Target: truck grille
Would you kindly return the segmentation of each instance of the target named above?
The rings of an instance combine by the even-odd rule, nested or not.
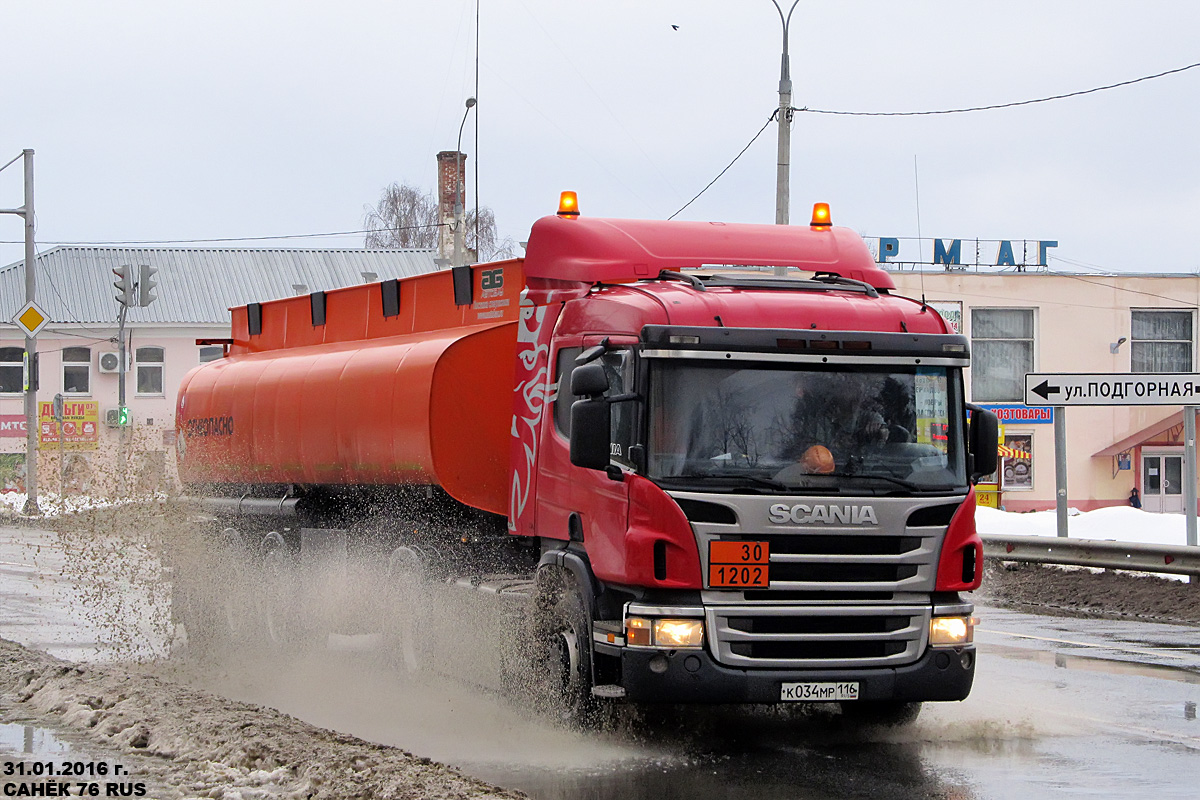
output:
[[[725,495],[672,492],[690,518],[706,577],[709,573],[709,546],[712,541],[765,542],[769,545],[768,587],[740,589],[706,588],[703,594],[710,646],[718,662],[735,667],[812,669],[897,666],[918,660],[926,645],[937,566],[945,529],[962,498],[911,498],[901,497],[837,498]],[[843,514],[840,522],[773,523],[771,505],[801,503],[810,505],[871,505],[872,524],[853,522],[853,514]]]
[[[923,606],[826,607],[812,606],[708,606],[707,623],[715,658],[721,663],[737,667],[781,668],[844,668],[898,665],[915,660],[924,649],[930,609]]]
[[[835,592],[843,597],[858,594],[865,599],[891,599],[889,595],[933,592],[936,580],[936,569],[947,516],[958,505],[945,499],[865,498],[858,505],[871,505],[876,524],[770,524],[768,508],[781,498],[756,496],[723,496],[728,514],[721,522],[703,521],[716,518],[712,514],[690,520],[696,535],[704,575],[708,575],[708,554],[711,541],[768,542],[770,589],[751,589],[746,593],[728,592],[732,602],[782,593],[798,598],[812,595],[819,603],[821,594]],[[711,494],[704,503],[691,499],[691,506],[717,506]],[[701,495],[672,493],[678,499],[687,500]],[[816,505],[826,501],[809,497],[806,502]]]

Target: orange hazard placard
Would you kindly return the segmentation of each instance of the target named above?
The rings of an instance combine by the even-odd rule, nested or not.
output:
[[[769,543],[764,541],[735,542],[729,541],[711,541],[709,545],[708,585],[712,588],[740,588],[744,587],[769,588]]]

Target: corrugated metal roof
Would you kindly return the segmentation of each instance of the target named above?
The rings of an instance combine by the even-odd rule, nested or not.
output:
[[[375,273],[374,281],[405,277],[435,271],[435,250],[269,249],[174,248],[57,246],[38,255],[37,302],[54,323],[113,323],[118,314],[112,269],[123,265],[156,267],[157,298],[149,307],[131,307],[127,320],[136,323],[173,323],[230,324],[229,307],[370,282],[362,273]],[[24,260],[0,269],[0,317],[17,312],[25,303]],[[304,285],[307,289],[297,292],[294,285]]]

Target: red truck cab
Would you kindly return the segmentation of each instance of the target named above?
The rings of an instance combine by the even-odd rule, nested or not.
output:
[[[596,220],[561,216],[536,223],[526,259],[515,398],[511,531],[543,539],[542,567],[561,570],[554,592],[576,592],[591,631],[563,616],[557,623],[570,636],[591,636],[591,674],[577,679],[581,703],[592,681],[598,695],[656,702],[773,703],[795,700],[838,700],[855,709],[892,710],[925,700],[959,700],[968,696],[973,678],[972,607],[957,594],[978,587],[983,553],[974,527],[972,477],[994,467],[995,421],[979,413],[970,448],[962,372],[968,362],[968,343],[924,303],[892,295],[891,278],[875,265],[860,237],[845,229]]]

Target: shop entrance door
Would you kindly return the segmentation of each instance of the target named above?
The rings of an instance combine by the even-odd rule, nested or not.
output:
[[[1142,457],[1142,499],[1143,507],[1146,511],[1176,513],[1183,513],[1182,454],[1170,453],[1144,453]]]

